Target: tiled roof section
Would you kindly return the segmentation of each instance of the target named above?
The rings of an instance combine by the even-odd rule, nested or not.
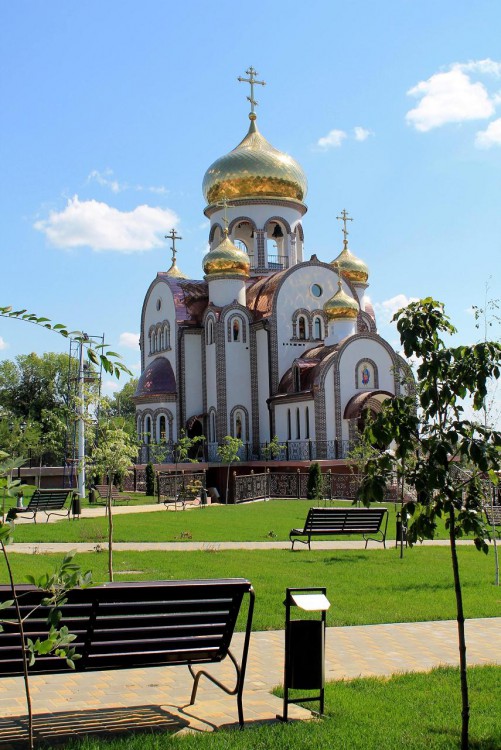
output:
[[[188,324],[201,325],[203,315],[208,303],[208,285],[206,281],[186,280],[171,277],[165,272],[160,272],[156,275],[170,285],[173,294],[176,311],[176,322]]]
[[[157,357],[150,363],[146,367],[139,379],[134,398],[142,398],[146,396],[163,395],[163,394],[176,393],[176,379],[170,361],[164,357]]]
[[[263,317],[267,317],[271,315],[274,295],[279,284],[284,275],[287,273],[287,269],[265,277],[261,277],[249,285],[247,289],[247,307],[253,312],[256,319]]]
[[[307,350],[295,361],[295,365],[300,369],[300,381],[301,391],[311,390],[319,372],[319,366],[325,358],[336,351],[337,346],[328,346],[320,345]],[[292,368],[289,368],[281,379],[279,387],[279,393],[293,393],[295,392]]]

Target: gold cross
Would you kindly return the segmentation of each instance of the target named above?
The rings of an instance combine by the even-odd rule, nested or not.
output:
[[[347,212],[344,208],[342,212],[341,211],[341,216],[337,216],[336,219],[339,220],[343,221],[344,226],[343,227],[344,241],[344,245],[346,248],[348,242],[347,238],[349,233],[348,232],[346,226],[346,222],[349,221],[353,221],[353,218],[349,217]]]
[[[229,221],[227,217],[228,200],[227,200],[226,196],[223,196],[222,200],[216,203],[215,205],[219,207],[223,207],[224,209],[224,213],[222,221],[225,226],[224,229],[224,234],[227,235],[228,233],[228,229]]]
[[[177,251],[175,245],[176,240],[180,240],[183,238],[178,235],[174,227],[166,236],[165,234],[165,239],[172,239],[172,244],[171,248],[172,252],[172,263],[175,264],[176,260],[176,253]]]
[[[254,76],[258,74],[256,70],[252,66],[245,71],[249,78],[244,78],[239,76],[237,80],[240,82],[246,82],[250,84],[250,96],[246,96],[251,105],[251,114],[255,113],[254,112],[254,108],[258,103],[254,98],[254,85],[266,85],[265,81],[260,81],[256,80]]]

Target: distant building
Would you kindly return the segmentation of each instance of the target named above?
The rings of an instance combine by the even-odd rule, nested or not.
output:
[[[135,396],[137,431],[144,443],[176,441],[182,429],[190,435],[205,435],[209,459],[215,459],[217,446],[227,434],[242,438],[250,456],[259,456],[259,448],[275,435],[287,445],[289,458],[342,459],[360,430],[368,411],[379,411],[382,401],[399,393],[404,379],[410,376],[409,366],[377,332],[374,311],[366,296],[369,274],[366,264],[349,252],[346,211],[342,211],[344,247],[336,258],[325,263],[314,256],[305,260],[303,224],[307,179],[301,167],[292,157],[274,148],[258,130],[253,98],[254,70],[250,68],[251,106],[249,130],[238,146],[209,166],[203,181],[203,192],[207,205],[204,212],[210,221],[209,250],[203,260],[203,280],[190,280],[183,275],[176,264],[175,234],[172,230],[173,260],[169,271],[158,272],[146,293],[141,318],[141,374]]]

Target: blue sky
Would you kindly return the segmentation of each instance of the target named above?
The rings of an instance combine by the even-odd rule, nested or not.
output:
[[[156,272],[170,267],[169,243],[162,238],[174,226],[180,234],[178,264],[185,273],[200,279],[208,232],[201,186],[208,165],[239,143],[248,127],[247,87],[236,81],[251,64],[268,84],[257,91],[259,129],[274,146],[291,154],[304,167],[309,183],[304,229],[306,253],[330,262],[342,248],[341,226],[334,218],[344,207],[355,220],[350,228],[350,248],[371,268],[369,293],[378,313],[379,331],[395,344],[397,335],[385,323],[391,311],[407,299],[431,296],[443,301],[465,344],[479,338],[470,308],[484,303],[486,283],[490,299],[501,297],[499,274],[501,235],[501,4],[496,0],[419,0],[277,2],[256,0],[252,4],[113,0],[77,2],[3,2],[0,14],[0,213],[0,246],[3,282],[0,303],[23,307],[92,334],[102,334],[136,373],[139,365],[138,337],[142,300]],[[21,353],[68,349],[64,339],[21,323],[0,319],[0,358],[12,358]]]

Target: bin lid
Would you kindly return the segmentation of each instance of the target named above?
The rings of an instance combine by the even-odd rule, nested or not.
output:
[[[306,611],[327,611],[330,607],[330,602],[324,594],[306,594],[292,593],[291,598],[295,605]]]

